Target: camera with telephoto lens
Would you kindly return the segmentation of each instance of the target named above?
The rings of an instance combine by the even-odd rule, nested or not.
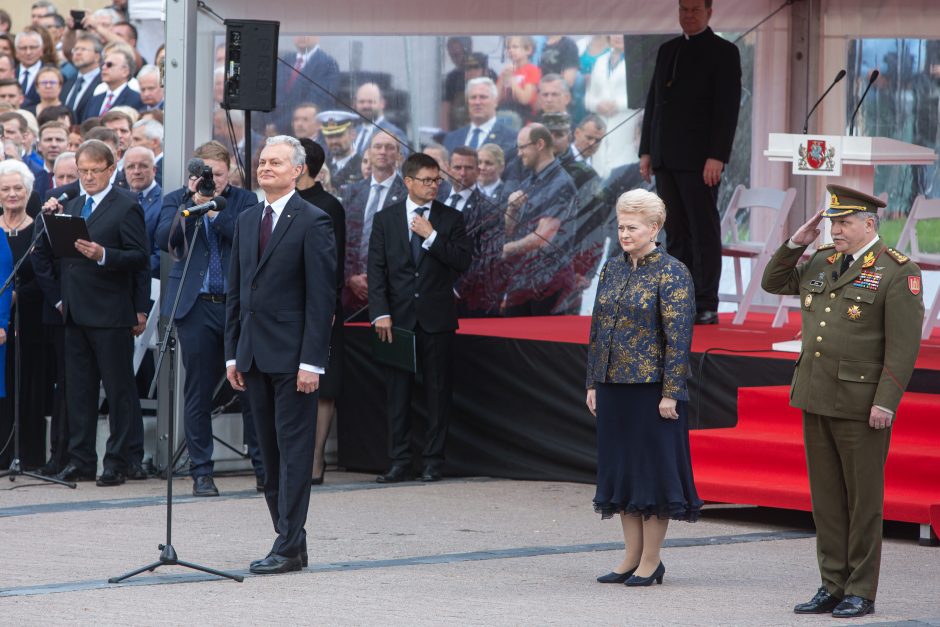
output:
[[[201,195],[205,197],[211,197],[215,196],[215,185],[213,173],[211,167],[207,165],[203,165],[200,173],[196,191]]]

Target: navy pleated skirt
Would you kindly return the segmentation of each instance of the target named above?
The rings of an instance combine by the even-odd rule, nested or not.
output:
[[[694,522],[698,517],[703,503],[695,488],[690,455],[686,401],[679,401],[677,407],[679,418],[675,420],[662,418],[657,410],[662,397],[662,383],[624,384],[597,383],[596,387],[597,439],[597,482],[593,508],[606,519],[620,513]]]

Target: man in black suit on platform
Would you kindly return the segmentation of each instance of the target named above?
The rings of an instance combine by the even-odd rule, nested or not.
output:
[[[639,151],[641,176],[647,181],[655,174],[657,191],[668,208],[665,226],[668,252],[689,267],[693,279],[697,312],[695,324],[716,324],[721,263],[721,239],[717,197],[723,166],[729,161],[737,122],[741,90],[741,58],[736,46],[716,35],[707,25],[712,13],[712,0],[679,0],[679,21],[684,34],[660,46],[646,105]]]
[[[439,166],[433,158],[422,153],[413,153],[405,161],[401,171],[409,194],[405,201],[388,207],[375,215],[369,242],[368,265],[368,297],[370,318],[381,341],[393,342],[393,326],[415,332],[417,353],[427,391],[428,416],[423,451],[422,481],[436,481],[441,478],[452,388],[452,346],[458,324],[454,291],[455,281],[471,264],[471,244],[460,212],[435,200],[441,182]],[[391,468],[377,479],[381,484],[413,479],[412,467],[410,406],[414,374],[392,367],[385,368]]]
[[[266,200],[238,215],[228,278],[225,353],[228,380],[235,390],[247,390],[265,470],[265,498],[278,535],[268,556],[251,564],[251,573],[272,574],[299,570],[306,565],[306,536],[304,528],[308,510],[313,459],[319,378],[327,366],[336,286],[336,256],[331,219],[326,213],[303,200],[295,191],[295,182],[302,172],[306,153],[297,139],[285,136],[269,137],[259,159],[257,178]]]
[[[65,322],[66,397],[69,425],[69,462],[56,477],[63,480],[89,479],[94,476],[97,464],[95,447],[100,384],[104,385],[110,408],[110,435],[107,445],[103,471],[97,482],[99,486],[112,486],[124,483],[129,466],[133,468],[139,460],[130,458],[133,443],[142,443],[142,420],[133,367],[133,333],[146,319],[140,320],[136,277],[148,270],[149,252],[143,211],[133,196],[112,186],[110,180],[115,168],[114,154],[106,144],[97,140],[88,140],[79,147],[76,158],[83,194],[65,204],[64,212],[86,220],[91,241],[80,239],[74,244],[81,257],[61,259],[58,282],[53,275],[44,278],[60,290],[49,299],[61,312]],[[52,250],[44,237],[34,253],[46,262],[37,264],[37,272],[48,272],[52,267]]]

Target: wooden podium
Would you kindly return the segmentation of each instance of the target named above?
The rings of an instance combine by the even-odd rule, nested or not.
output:
[[[793,175],[825,176],[824,184],[833,183],[852,188],[870,195],[874,195],[874,179],[875,165],[929,165],[937,161],[937,153],[929,148],[885,137],[839,136],[807,134],[769,133],[768,149],[763,154],[771,161],[793,163]],[[798,339],[787,342],[778,342],[773,345],[774,350],[789,352],[800,352],[802,343]],[[792,303],[799,307],[799,300],[784,296],[774,322],[777,327],[782,311],[785,318],[787,307]],[[823,239],[829,239],[829,220],[823,220]]]

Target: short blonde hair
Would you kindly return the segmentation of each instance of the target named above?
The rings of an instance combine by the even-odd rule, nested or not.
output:
[[[624,193],[617,199],[616,210],[618,217],[627,214],[638,214],[647,222],[662,228],[665,221],[666,213],[664,202],[653,192],[637,188]]]

